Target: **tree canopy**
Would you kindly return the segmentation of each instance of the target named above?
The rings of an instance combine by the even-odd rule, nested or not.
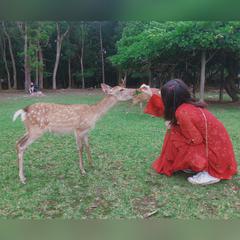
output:
[[[240,45],[240,21],[178,21],[174,22],[138,21],[121,22],[117,21],[92,22],[82,21],[75,22],[61,21],[57,22],[47,21],[43,22],[39,21],[24,22],[2,21],[0,27],[0,70],[1,88],[6,89],[12,88],[27,89],[30,81],[34,81],[42,88],[72,88],[99,87],[100,83],[105,81],[113,85],[123,78],[127,79],[128,86],[138,86],[144,82],[159,88],[163,83],[172,78],[181,78],[192,86],[194,90],[199,87],[203,95],[205,82],[209,85],[218,86],[222,92],[223,87],[234,100],[238,100],[239,90],[237,86],[238,82]]]
[[[232,81],[237,77],[239,69],[240,35],[240,22],[205,22],[191,21],[169,22],[158,22],[153,21],[149,22],[131,22],[127,24],[123,30],[122,38],[117,43],[117,54],[110,58],[113,64],[121,68],[132,71],[140,71],[143,69],[148,69],[153,72],[159,71],[164,76],[163,72],[171,73],[171,77],[185,77],[187,81],[193,82],[198,80],[197,74],[200,74],[201,56],[205,52],[205,64],[209,64],[209,70],[215,69],[223,66],[227,71],[227,75],[232,75],[232,79],[228,79],[226,83],[226,88],[230,88],[228,85],[231,85],[231,91],[235,98],[237,100],[236,91],[233,93],[233,85]],[[226,58],[232,59],[236,68],[226,65]]]

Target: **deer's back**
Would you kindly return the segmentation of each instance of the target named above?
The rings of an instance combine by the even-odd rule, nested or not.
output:
[[[42,130],[62,133],[75,131],[73,130],[77,128],[80,129],[87,129],[91,127],[91,124],[88,119],[91,119],[92,115],[91,109],[89,105],[81,104],[63,104],[41,103],[37,103],[27,107],[24,109],[27,113],[25,122],[27,126],[43,129]]]

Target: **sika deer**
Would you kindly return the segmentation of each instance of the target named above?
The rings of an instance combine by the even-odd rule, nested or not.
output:
[[[147,102],[150,98],[150,96],[143,92],[139,92],[138,94],[134,95],[132,100],[132,104],[135,105],[139,103],[140,105],[141,111],[143,108],[143,103]],[[160,95],[160,90],[156,88],[151,88],[152,93],[155,94]]]
[[[26,134],[16,143],[18,157],[19,173],[20,182],[25,183],[26,179],[24,175],[23,160],[23,155],[26,148],[46,132],[61,133],[75,133],[76,140],[79,153],[79,160],[80,170],[82,174],[85,174],[82,157],[83,149],[83,145],[85,145],[89,164],[93,165],[88,138],[88,133],[90,129],[94,128],[95,124],[100,118],[102,116],[119,101],[126,101],[132,99],[136,89],[129,89],[118,86],[112,88],[105,84],[101,84],[102,89],[107,95],[101,101],[94,105],[80,104],[68,105],[48,103],[39,103],[33,104],[23,109],[19,110],[14,114],[13,120],[14,122],[19,115],[26,126]]]
[[[142,111],[143,107],[143,103],[148,101],[150,98],[150,96],[144,93],[140,93],[136,95],[135,95],[132,100],[132,104],[135,105],[139,103],[140,104],[140,108]]]

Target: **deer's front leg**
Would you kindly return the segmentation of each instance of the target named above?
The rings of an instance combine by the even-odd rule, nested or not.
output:
[[[84,135],[83,138],[84,144],[86,148],[88,161],[90,166],[93,166],[93,162],[91,154],[89,142],[88,137],[88,135]]]
[[[23,148],[21,143],[23,143],[27,140],[27,136],[26,135],[23,137],[18,141],[16,146],[17,150],[18,161],[19,175],[20,182],[24,184],[26,183],[26,179],[24,175],[23,157],[24,152],[24,148]]]
[[[16,146],[17,148],[18,160],[19,172],[19,176],[21,183],[25,184],[26,183],[26,179],[24,175],[23,157],[24,153],[24,152],[28,146],[36,140],[41,134],[37,135],[31,135],[27,133],[18,141]]]
[[[83,143],[80,131],[76,131],[75,134],[77,146],[79,154],[79,162],[80,170],[82,175],[85,175],[86,173],[83,166]]]

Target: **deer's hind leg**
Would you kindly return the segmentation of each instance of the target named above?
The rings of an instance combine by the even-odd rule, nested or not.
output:
[[[28,131],[22,138],[18,140],[16,145],[18,158],[19,176],[21,183],[25,184],[26,180],[25,176],[24,175],[24,169],[23,158],[24,152],[29,145],[33,143],[36,139],[40,137],[43,134],[34,134],[36,135],[30,134]]]
[[[90,166],[93,166],[93,162],[91,154],[89,142],[88,138],[88,134],[87,134],[83,136],[83,141],[86,148],[88,161]]]
[[[28,133],[25,133],[23,137],[19,139],[16,143],[17,154],[19,154],[19,151],[20,149],[24,144],[26,142],[28,138]],[[18,168],[20,165],[19,156],[17,160]]]
[[[76,141],[79,154],[79,164],[80,170],[82,175],[85,175],[86,174],[83,164],[83,140],[81,135],[81,131],[77,130],[75,132]]]

